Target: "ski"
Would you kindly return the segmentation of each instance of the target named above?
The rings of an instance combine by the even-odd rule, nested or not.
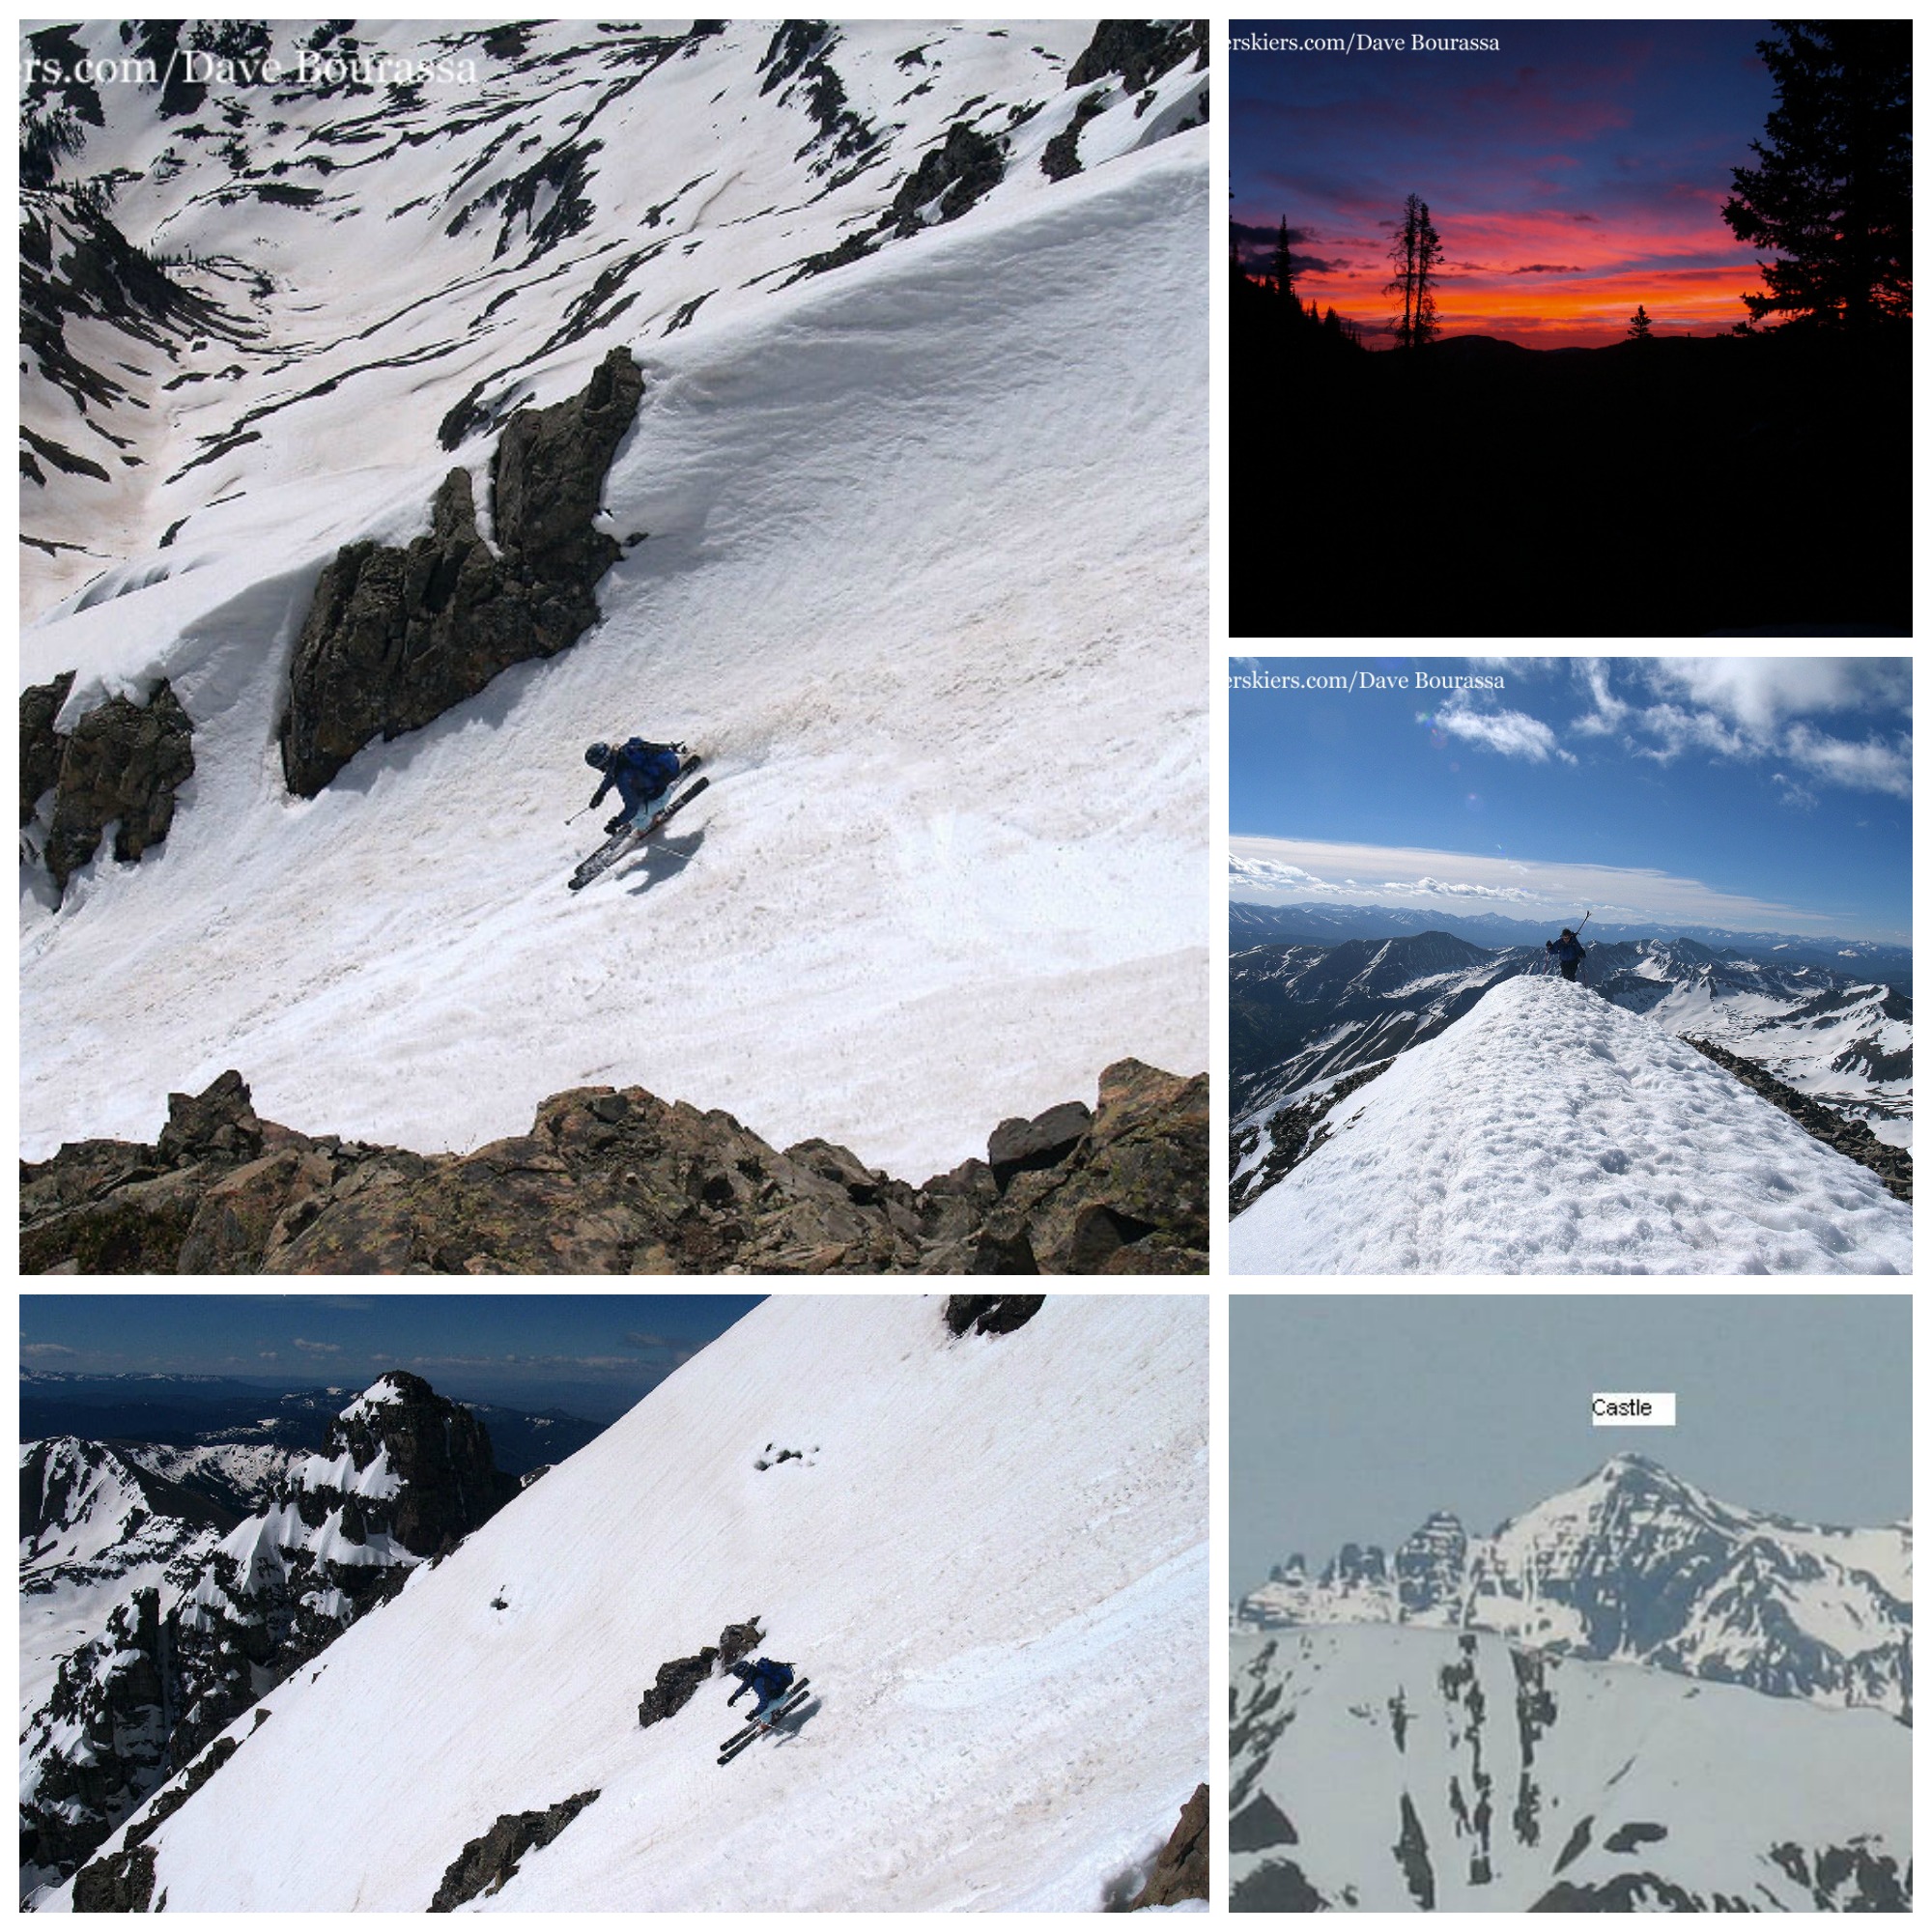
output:
[[[627,827],[612,835],[579,866],[569,881],[569,891],[579,891],[649,838],[680,810],[708,786],[709,779],[700,779],[661,810],[641,829]],[[684,761],[673,783],[681,782],[701,761],[695,753]]]
[[[721,1766],[726,1764],[746,1749],[761,1735],[770,1733],[781,1719],[796,1711],[805,1701],[809,1680],[801,1679],[789,1690],[781,1703],[767,1718],[753,1721],[722,1745],[718,1761]]]

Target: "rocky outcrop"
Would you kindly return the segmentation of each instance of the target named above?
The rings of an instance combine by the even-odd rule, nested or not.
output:
[[[639,1725],[645,1728],[670,1718],[685,1707],[700,1686],[720,1670],[751,1654],[765,1638],[755,1617],[746,1623],[725,1626],[717,1646],[704,1646],[696,1655],[672,1660],[659,1666],[653,1688],[645,1692],[639,1705]]]
[[[1792,1118],[1812,1136],[1872,1171],[1894,1196],[1909,1203],[1912,1199],[1912,1156],[1908,1151],[1883,1144],[1865,1122],[1842,1118],[1774,1076],[1760,1065],[1707,1041],[1686,1036],[1686,1042],[1735,1075],[1740,1081]]]
[[[156,1852],[145,1846],[120,1852],[88,1864],[75,1875],[71,1909],[76,1913],[147,1913],[153,1896],[156,1877]]]
[[[1012,1332],[1029,1321],[1043,1304],[1045,1295],[954,1295],[947,1297],[942,1316],[953,1336],[963,1335],[970,1328],[982,1335],[999,1335]]]
[[[1199,1785],[1182,1808],[1176,1827],[1139,1893],[1130,1901],[1126,1909],[1132,1912],[1149,1907],[1171,1907],[1187,1900],[1208,1899],[1208,1793],[1205,1783]]]
[[[1138,94],[1191,55],[1198,71],[1208,66],[1208,21],[1105,20],[1099,22],[1091,43],[1067,71],[1066,87],[1086,86],[1118,74],[1127,94]]]
[[[106,827],[116,826],[112,856],[124,863],[137,861],[147,849],[163,841],[172,824],[177,790],[195,771],[191,723],[164,678],[143,707],[121,696],[111,698],[83,715],[70,735],[56,734],[52,723],[73,681],[70,672],[49,685],[30,688],[21,697],[21,798],[23,826],[32,819],[37,802],[51,787],[56,795],[43,853],[48,869],[63,894],[71,873],[96,857]]]
[[[501,1814],[486,1833],[468,1842],[446,1870],[428,1911],[447,1913],[471,1899],[496,1893],[516,1873],[521,1859],[530,1850],[551,1844],[582,1809],[601,1795],[598,1789],[589,1789],[552,1805],[547,1810]]]
[[[896,238],[917,234],[930,219],[943,223],[962,216],[1002,179],[1005,156],[1001,142],[961,121],[952,125],[943,143],[925,153],[917,168],[902,183],[886,216]]]
[[[66,737],[55,729],[55,721],[72,688],[77,673],[68,670],[46,684],[26,687],[20,697],[19,783],[21,827],[27,826],[35,817],[38,802],[57,784]]]
[[[26,1272],[730,1273],[1198,1273],[1207,1270],[1207,1076],[1183,1079],[1127,1060],[1102,1073],[1096,1108],[1072,1103],[996,1129],[988,1154],[917,1186],[866,1168],[849,1151],[816,1139],[779,1151],[725,1113],[663,1101],[641,1089],[574,1089],[542,1102],[530,1130],[466,1154],[430,1155],[299,1133],[258,1120],[239,1074],[225,1074],[201,1096],[171,1095],[169,1127],[156,1147],[104,1140],[67,1145],[47,1162],[22,1164],[21,1265]]]
[[[515,664],[554,655],[574,642],[599,617],[594,589],[621,548],[594,526],[606,473],[643,393],[643,378],[627,347],[612,348],[581,395],[546,409],[521,411],[503,427],[491,477],[495,553],[478,532],[469,471],[452,469],[433,501],[430,531],[401,550],[365,541],[345,546],[321,575],[294,657],[280,740],[285,779],[291,792],[313,797],[365,745],[422,727]]]
[[[1243,1165],[1260,1146],[1263,1127],[1247,1124],[1232,1137],[1231,1151],[1230,1214],[1238,1213],[1320,1148],[1328,1139],[1326,1117],[1342,1099],[1387,1069],[1393,1061],[1380,1060],[1350,1074],[1320,1094],[1277,1108],[1264,1123],[1269,1146],[1259,1163]]]
[[[128,1839],[131,1848],[218,1769],[235,1747],[219,1734],[362,1616],[396,1595],[414,1567],[450,1549],[518,1491],[516,1480],[497,1470],[483,1424],[412,1375],[391,1371],[330,1422],[322,1452],[298,1463],[264,1510],[242,1521],[185,1574],[171,1576],[166,1605],[156,1589],[141,1590],[112,1613],[105,1635],[63,1659],[49,1701],[31,1718],[22,1740],[22,1866],[40,1883],[71,1871],[183,1766],[187,1775]]]

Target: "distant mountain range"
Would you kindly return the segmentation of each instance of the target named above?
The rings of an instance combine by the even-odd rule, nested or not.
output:
[[[319,1449],[340,1407],[357,1392],[353,1388],[319,1386],[289,1390],[219,1377],[154,1373],[110,1375],[27,1370],[19,1378],[21,1442],[65,1435],[125,1444],[213,1445],[270,1444],[306,1453]],[[573,1454],[600,1433],[601,1425],[559,1410],[530,1413],[509,1406],[469,1402],[462,1404],[488,1428],[496,1466],[516,1476]],[[187,1481],[149,1456],[146,1465]]]
[[[1592,939],[1585,979],[1595,992],[1677,1035],[1709,1039],[1766,1066],[1782,1081],[1845,1118],[1866,1121],[1881,1140],[1910,1146],[1913,1093],[1910,953],[1903,976],[1887,977],[1888,958],[1807,952],[1801,942],[1767,944],[1757,951],[1685,937],[1620,939]],[[1230,959],[1230,1062],[1233,1113],[1237,1125],[1259,1128],[1279,1105],[1434,1037],[1470,1009],[1492,986],[1544,964],[1543,945],[1483,943],[1443,929],[1375,937],[1275,939],[1236,947]],[[1517,930],[1516,923],[1485,918],[1461,923]],[[1277,910],[1236,905],[1233,915]],[[1899,953],[1899,949],[1866,948],[1866,955]],[[1265,923],[1236,919],[1236,931]],[[1278,909],[1298,918],[1310,908]]]
[[[1348,938],[1387,938],[1427,931],[1446,932],[1489,948],[1537,946],[1555,936],[1563,923],[1582,920],[1584,907],[1558,923],[1524,922],[1492,914],[1471,915],[1384,907],[1325,904],[1274,905],[1234,900],[1229,909],[1231,951],[1273,941],[1332,944]],[[1656,921],[1629,923],[1592,917],[1582,936],[1590,942],[1685,939],[1743,956],[1871,975],[1906,991],[1912,990],[1912,949],[1873,941],[1745,930]]]
[[[1638,1453],[1612,1458],[1590,1478],[1483,1536],[1470,1537],[1453,1513],[1436,1512],[1390,1555],[1375,1545],[1347,1544],[1317,1577],[1293,1554],[1237,1605],[1237,1622],[1252,1628],[1379,1623],[1493,1631],[1523,1646],[1606,1662],[1638,1663],[1832,1706],[1873,1705],[1908,1722],[1911,1716],[1912,1530],[1909,1522],[1871,1528],[1820,1527],[1725,1503]]]

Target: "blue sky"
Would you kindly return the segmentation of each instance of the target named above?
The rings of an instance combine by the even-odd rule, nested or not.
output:
[[[18,1303],[22,1368],[101,1374],[155,1373],[212,1375],[282,1387],[365,1386],[386,1368],[408,1368],[452,1398],[541,1407],[558,1406],[599,1421],[619,1415],[763,1297],[744,1295],[541,1294],[22,1294]]]
[[[1236,897],[1265,903],[1384,904],[1541,921],[1596,906],[1604,918],[1910,943],[1911,671],[1909,659],[1237,659],[1230,667],[1231,884]],[[1487,680],[1486,688],[1443,690],[1440,679]],[[1314,677],[1340,679],[1349,689],[1306,688]]]
[[[1236,1598],[1264,1579],[1268,1565],[1298,1549],[1318,1570],[1346,1540],[1394,1546],[1436,1508],[1451,1509],[1477,1534],[1585,1477],[1616,1452],[1634,1449],[1728,1501],[1806,1520],[1874,1526],[1911,1514],[1911,1307],[1908,1295],[1702,1295],[1674,1293],[1620,1295],[1233,1295],[1230,1308],[1231,1593]],[[1593,1428],[1588,1398],[1597,1393],[1669,1392],[1678,1397],[1675,1428]]]

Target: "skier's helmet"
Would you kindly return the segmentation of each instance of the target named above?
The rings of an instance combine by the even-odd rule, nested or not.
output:
[[[597,741],[588,746],[584,753],[585,763],[594,768],[603,769],[608,765],[611,755],[611,747],[603,741]]]
[[[1573,938],[1576,936],[1572,928],[1564,928],[1561,936],[1564,938]]]

